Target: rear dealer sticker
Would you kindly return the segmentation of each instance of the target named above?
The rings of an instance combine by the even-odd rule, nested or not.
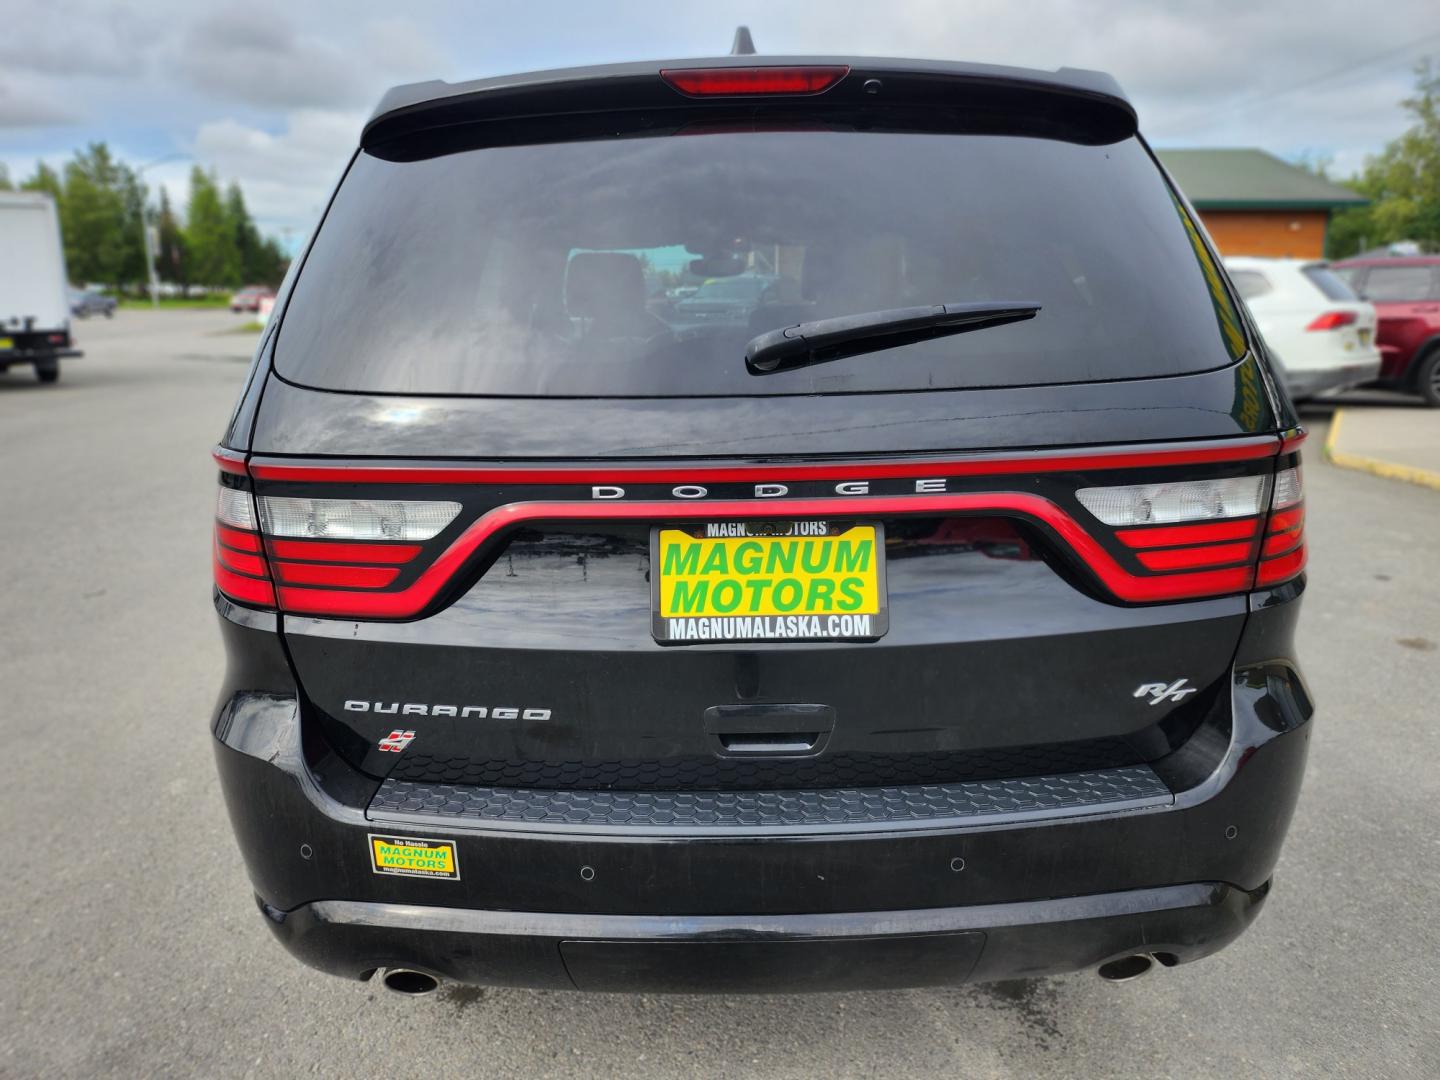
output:
[[[454,842],[410,837],[368,834],[373,871],[378,874],[460,880],[458,860]]]
[[[654,636],[662,643],[774,640],[875,640],[887,631],[882,528],[877,522],[770,521],[716,522],[652,530],[652,574]]]

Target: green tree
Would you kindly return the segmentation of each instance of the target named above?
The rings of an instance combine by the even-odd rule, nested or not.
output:
[[[191,171],[190,195],[184,239],[189,255],[191,281],[204,286],[232,286],[239,283],[242,269],[231,224],[219,192],[218,181],[196,165]]]
[[[1327,241],[1327,254],[1337,258],[1352,254],[1365,246],[1374,247],[1405,239],[1417,241],[1427,250],[1440,250],[1440,70],[1428,59],[1416,67],[1416,93],[1402,103],[1415,121],[1405,133],[1388,144],[1382,153],[1367,160],[1364,171],[1348,185],[1371,200],[1370,205],[1341,212],[1333,219]]]
[[[119,166],[119,191],[123,205],[124,215],[122,228],[123,252],[117,279],[119,283],[136,283],[143,286],[148,283],[148,271],[146,259],[144,232],[147,216],[147,189],[133,169],[127,163]]]
[[[58,200],[68,269],[76,281],[95,281],[122,286],[142,282],[145,278],[142,227],[144,191],[133,171],[113,157],[105,143],[92,143],[65,165],[63,190]]]
[[[37,163],[35,173],[29,178],[22,182],[21,189],[28,191],[38,191],[48,193],[56,201],[57,205],[61,204],[63,193],[61,180],[57,172],[42,161]]]
[[[92,143],[64,165],[63,174],[41,161],[21,189],[46,192],[57,202],[69,270],[76,281],[99,282],[121,286],[143,285],[148,278],[141,221],[149,221],[156,228],[156,270],[160,279],[180,284],[228,287],[250,282],[279,285],[289,261],[276,240],[263,237],[249,212],[239,183],[231,182],[222,192],[217,177],[197,166],[191,171],[189,203],[183,227],[165,189],[160,189],[158,205],[151,207],[135,170],[112,155],[105,143]],[[13,186],[7,171],[0,165],[0,191]]]
[[[9,174],[8,167],[0,162],[0,191],[14,191],[14,185]]]
[[[262,281],[264,274],[262,242],[259,232],[248,211],[241,188],[237,182],[231,181],[226,189],[224,206],[228,228],[233,239],[240,276],[244,283],[256,283]]]
[[[189,285],[189,269],[186,255],[184,233],[180,222],[172,207],[166,189],[162,186],[160,190],[159,206],[154,216],[157,239],[155,256],[157,274],[160,280],[185,286]]]
[[[257,258],[256,268],[251,280],[275,287],[279,286],[289,268],[289,259],[280,245],[273,237],[267,237],[262,242]]]

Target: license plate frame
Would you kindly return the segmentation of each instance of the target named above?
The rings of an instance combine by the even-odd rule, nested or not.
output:
[[[873,642],[886,635],[890,626],[883,523],[876,521],[806,519],[714,520],[661,524],[650,529],[650,567],[652,635],[659,645],[721,644],[726,645],[795,642]],[[702,557],[710,545],[727,547],[727,557],[743,543],[754,541],[762,545],[761,565],[770,560],[769,546],[788,541],[796,542],[795,565],[799,565],[802,551],[819,556],[813,542],[830,539],[825,558],[835,566],[842,565],[842,550],[835,541],[850,541],[843,553],[853,563],[858,556],[858,544],[870,540],[869,571],[844,575],[861,578],[859,606],[841,612],[834,599],[828,611],[818,604],[841,590],[840,571],[826,565],[824,572],[792,573],[802,592],[794,611],[780,610],[774,605],[781,582],[773,578],[752,577],[753,582],[775,581],[762,590],[767,602],[753,603],[744,600],[745,586],[740,586],[741,604],[730,612],[704,610],[692,615],[666,614],[666,578],[663,553],[674,540],[671,533],[682,533],[701,546]],[[751,576],[748,572],[698,576],[709,582],[737,580]],[[833,581],[827,597],[814,597],[812,581],[818,578]]]

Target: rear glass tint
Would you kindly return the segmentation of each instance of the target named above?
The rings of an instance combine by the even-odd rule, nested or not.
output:
[[[1363,286],[1366,299],[1395,302],[1415,302],[1440,298],[1435,286],[1435,276],[1431,267],[1424,264],[1394,267],[1370,266]]]
[[[1265,276],[1258,271],[1242,270],[1230,270],[1230,279],[1243,300],[1253,300],[1272,291],[1272,286]]]
[[[1327,266],[1323,264],[1314,264],[1302,268],[1302,273],[1327,299],[1338,301],[1353,301],[1359,299],[1348,283]]]
[[[516,396],[713,396],[836,393],[1031,385],[1180,374],[1226,366],[1244,350],[1244,338],[1217,268],[1138,140],[1094,147],[1032,137],[819,130],[693,134],[480,148],[398,163],[361,152],[344,180],[302,271],[278,338],[276,365],[281,376],[304,385],[358,392]],[[1042,311],[1026,322],[916,343],[765,377],[746,374],[745,344],[757,334],[809,320],[923,304],[1036,301]]]

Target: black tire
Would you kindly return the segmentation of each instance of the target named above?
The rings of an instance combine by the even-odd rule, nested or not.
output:
[[[1431,408],[1440,408],[1440,344],[1431,347],[1421,359],[1416,370],[1414,383],[1416,392]]]
[[[60,372],[58,361],[50,361],[46,362],[37,362],[34,367],[37,378],[41,383],[50,384],[58,381]]]

